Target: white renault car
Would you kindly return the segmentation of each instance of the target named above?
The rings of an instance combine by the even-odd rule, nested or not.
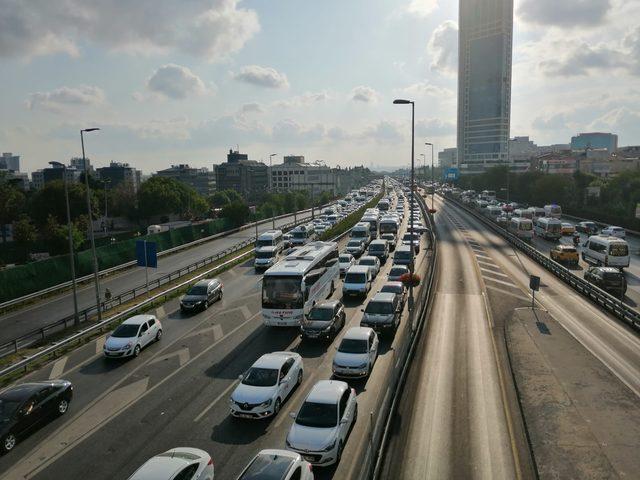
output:
[[[160,340],[163,334],[161,322],[154,315],[136,315],[126,320],[116,328],[110,336],[108,336],[103,347],[103,352],[106,358],[119,358],[131,356],[136,357],[139,355],[141,350],[151,343]]]
[[[134,474],[130,476],[128,480],[214,480],[214,467],[212,458],[208,453],[202,450],[194,448],[181,447],[179,448],[174,448],[151,458],[136,470]]]
[[[334,377],[349,378],[361,378],[369,375],[377,358],[379,342],[377,334],[372,328],[366,327],[352,327],[346,332],[341,341],[334,356],[332,369]]]
[[[266,480],[270,479],[279,480],[315,480],[310,463],[303,459],[301,455],[295,452],[287,450],[267,449],[259,452],[240,475],[236,480],[258,480],[262,479]]]
[[[291,412],[294,422],[287,436],[286,443],[287,448],[297,452],[311,464],[325,466],[339,462],[350,431],[357,418],[357,410],[356,391],[345,382],[334,380],[320,380],[313,386],[297,414]]]
[[[303,363],[300,355],[293,352],[273,352],[260,357],[245,374],[240,376],[240,382],[232,394],[229,402],[231,413],[234,417],[258,419],[267,417],[278,413],[282,404],[297,386],[301,384],[303,377]]]

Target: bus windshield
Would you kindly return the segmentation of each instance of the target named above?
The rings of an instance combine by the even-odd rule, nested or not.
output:
[[[298,309],[303,308],[302,278],[299,276],[270,276],[266,275],[263,277],[262,300],[262,305],[265,308],[280,309]]]

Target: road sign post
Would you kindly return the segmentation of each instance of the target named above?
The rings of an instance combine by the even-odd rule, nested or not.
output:
[[[149,292],[148,267],[157,268],[157,242],[149,242],[145,240],[136,240],[136,249],[137,265],[145,267],[146,287],[147,295]]]
[[[533,310],[534,307],[535,301],[535,292],[539,290],[540,284],[540,276],[530,275],[530,280],[529,287],[532,291],[532,302],[531,306]]]

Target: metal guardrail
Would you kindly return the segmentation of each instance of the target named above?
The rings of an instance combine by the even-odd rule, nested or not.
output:
[[[579,277],[565,267],[554,261],[532,246],[506,230],[471,208],[460,202],[452,196],[448,195],[444,197],[469,213],[490,227],[491,229],[563,281],[580,293],[599,305],[607,311],[626,323],[632,328],[640,332],[640,312],[632,308],[610,294]]]
[[[274,221],[270,218],[263,220],[243,225],[243,226],[221,232],[158,252],[158,257],[164,256],[224,237],[237,233],[243,230],[247,230],[255,228],[256,224],[261,225]],[[0,303],[0,312],[11,307],[63,289],[71,287],[72,282],[68,281],[63,283],[7,301]],[[98,272],[99,276],[103,277],[124,269],[134,266],[138,263],[134,260]],[[333,202],[325,205],[299,211],[295,214],[303,214],[322,209],[333,204]],[[80,283],[93,280],[93,273],[85,276],[77,278],[75,283]],[[294,213],[288,213],[273,218],[278,220],[292,216]]]

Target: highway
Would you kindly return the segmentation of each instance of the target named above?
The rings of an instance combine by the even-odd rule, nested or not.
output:
[[[511,246],[476,219],[451,203],[436,199],[436,221],[439,245],[439,266],[437,291],[426,334],[418,348],[396,416],[381,478],[536,478],[524,433],[524,414],[540,478],[617,478],[635,474],[640,468],[638,433],[640,429],[640,342],[638,336]],[[564,335],[576,343],[578,353],[570,358],[564,349],[532,350],[523,358],[524,372],[509,364],[509,357],[521,353],[504,338],[519,314],[531,314],[528,282],[530,273],[541,276],[541,290],[535,295],[540,315],[548,316],[547,323],[530,319],[526,325],[537,335],[536,341],[549,345]],[[540,380],[543,367],[550,372],[522,401],[524,413],[519,409],[510,372],[513,368],[515,377]],[[535,364],[534,373],[525,369]],[[526,390],[528,383],[519,386]]]
[[[70,289],[60,294],[50,297],[0,316],[0,344],[9,341],[21,335],[73,314],[73,306],[72,293]],[[245,228],[234,234],[216,239],[175,253],[158,259],[158,269],[149,268],[149,281],[157,278],[209,256],[213,255],[247,239],[255,236],[255,226]],[[107,287],[114,296],[145,284],[145,272],[143,267],[134,267],[100,279],[100,286],[103,297]],[[77,294],[78,306],[79,310],[95,305],[95,293],[93,281],[78,287]],[[294,221],[294,214],[276,220],[276,228]],[[268,222],[258,226],[258,231],[262,232],[272,228],[272,223]],[[311,218],[311,211],[298,215],[297,219]]]
[[[186,445],[204,449],[211,454],[215,462],[216,478],[234,478],[258,450],[265,448],[284,448],[284,441],[292,421],[288,414],[298,409],[309,389],[318,380],[330,377],[333,352],[341,336],[332,345],[324,343],[301,343],[296,329],[276,329],[263,326],[260,311],[261,278],[248,262],[220,275],[226,288],[224,299],[206,311],[190,317],[181,315],[176,299],[159,308],[157,314],[163,325],[165,334],[162,340],[143,351],[139,358],[122,362],[107,361],[100,355],[104,336],[28,376],[23,381],[58,377],[71,380],[75,386],[75,395],[69,414],[44,427],[17,445],[14,451],[0,459],[0,476],[11,479],[32,478],[106,479],[125,478],[150,457],[171,447]],[[302,354],[305,370],[303,383],[284,404],[277,418],[261,421],[234,420],[229,414],[228,399],[240,375],[262,354],[280,350],[291,350]],[[352,383],[358,393],[359,417],[346,444],[343,459],[360,458],[362,449],[366,447],[369,429],[368,412],[375,412],[382,399],[390,372],[397,362],[395,347],[409,332],[406,310],[398,331],[393,338],[382,340],[379,357],[370,378]],[[356,462],[344,461],[336,467],[313,470],[317,478],[352,478],[361,466]],[[363,301],[347,301],[347,327],[358,325],[362,316]],[[392,264],[388,260],[375,281],[371,295],[380,289]],[[417,270],[426,270],[424,250],[417,258]],[[333,296],[340,299],[340,287]]]

